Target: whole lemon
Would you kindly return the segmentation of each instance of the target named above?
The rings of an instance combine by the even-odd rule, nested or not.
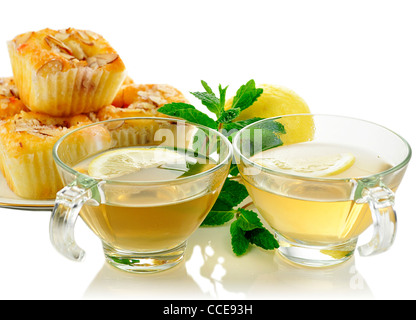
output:
[[[263,93],[252,106],[242,111],[236,121],[249,119],[256,117],[266,118],[289,114],[310,113],[310,109],[304,100],[297,94],[293,91],[285,87],[268,84],[261,84],[256,87],[263,89]],[[225,110],[230,109],[233,99],[229,99],[225,105]]]
[[[268,84],[261,84],[256,87],[264,89],[262,94],[253,105],[242,111],[238,117],[234,121],[246,120],[257,117],[264,118],[268,118],[292,114],[310,114],[310,109],[304,100],[297,94],[293,91],[285,87]],[[290,144],[308,141],[312,140],[315,132],[314,122],[312,116],[302,117],[284,118],[278,121],[285,125],[286,134],[280,137],[284,144]],[[225,110],[229,109],[233,101],[233,97],[225,103]]]

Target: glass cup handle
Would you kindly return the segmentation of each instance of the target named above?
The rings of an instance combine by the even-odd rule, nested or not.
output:
[[[98,205],[99,201],[94,200],[94,192],[91,192],[94,185],[97,186],[96,182],[91,186],[85,188],[80,186],[76,183],[73,184],[65,187],[57,193],[55,204],[51,217],[49,226],[50,240],[53,245],[61,254],[70,259],[76,261],[82,261],[85,255],[85,251],[79,247],[75,241],[74,230],[76,220],[82,207],[87,201],[91,201],[91,205]]]
[[[397,226],[397,220],[396,213],[394,209],[394,203],[395,197],[393,192],[388,187],[382,186],[372,188],[364,188],[362,202],[368,202],[372,215],[374,229],[372,239],[367,243],[357,248],[361,256],[368,256],[380,253],[386,251],[393,243],[395,238]]]

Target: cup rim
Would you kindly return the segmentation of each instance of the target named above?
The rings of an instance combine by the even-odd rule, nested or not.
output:
[[[387,175],[404,167],[409,163],[412,155],[412,149],[409,143],[403,137],[392,130],[384,126],[374,122],[354,117],[330,114],[308,113],[301,113],[299,114],[290,114],[267,118],[252,123],[239,130],[233,140],[233,146],[234,156],[242,158],[251,165],[263,171],[276,175],[308,180],[319,181],[348,181],[358,179],[363,179],[371,177]],[[344,178],[322,177],[312,177],[299,174],[299,175],[282,172],[261,166],[252,161],[241,153],[239,149],[238,142],[243,131],[262,122],[272,121],[283,118],[294,117],[296,116],[327,117],[332,117],[358,121],[378,127],[390,132],[401,140],[407,148],[407,156],[398,164],[386,170],[366,176]]]
[[[208,175],[220,169],[232,158],[233,152],[233,148],[231,142],[220,132],[211,128],[185,120],[181,118],[173,117],[169,118],[165,117],[129,117],[125,118],[110,119],[89,124],[80,127],[67,133],[57,140],[53,147],[52,154],[55,163],[64,170],[75,176],[87,177],[96,181],[104,181],[107,183],[125,185],[160,185],[173,182],[181,183],[186,181],[200,178]],[[92,126],[119,121],[131,121],[134,120],[155,120],[174,121],[177,123],[180,121],[209,131],[218,135],[227,146],[228,152],[225,158],[219,163],[214,166],[214,167],[200,173],[185,177],[167,180],[149,181],[123,181],[115,179],[101,179],[93,177],[75,170],[63,162],[58,155],[57,151],[62,142],[69,136],[74,133]]]

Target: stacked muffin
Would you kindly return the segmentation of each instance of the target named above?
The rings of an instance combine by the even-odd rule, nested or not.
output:
[[[20,197],[27,199],[53,199],[63,186],[52,157],[52,149],[57,140],[69,131],[96,121],[133,116],[160,116],[156,109],[168,102],[186,102],[184,96],[176,89],[167,85],[136,85],[126,74],[125,65],[117,53],[102,36],[89,31],[70,28],[57,31],[48,29],[22,34],[7,42],[14,78],[0,78],[0,168],[11,190]],[[94,134],[109,135],[109,132],[102,131]]]

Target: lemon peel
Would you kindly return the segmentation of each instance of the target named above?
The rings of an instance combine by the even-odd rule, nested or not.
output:
[[[269,84],[260,84],[257,88],[262,88],[263,92],[259,98],[249,107],[241,112],[234,121],[238,121],[245,120],[257,117],[262,118],[268,118],[293,114],[310,114],[310,109],[306,102],[295,92],[285,87]],[[312,116],[308,117],[302,116],[298,117],[283,118],[279,120],[285,127],[286,133],[280,137],[284,145],[310,141],[313,139],[315,131],[314,121]],[[226,102],[224,109],[227,110],[232,106],[233,97]]]
[[[320,250],[321,253],[329,256],[337,260],[345,258],[351,255],[352,255],[352,251],[331,250],[330,250]]]
[[[236,120],[244,120],[256,117],[267,118],[282,115],[304,113],[310,113],[310,110],[306,102],[294,91],[285,87],[269,84],[261,84],[256,87],[263,89],[263,92],[259,98],[248,108],[242,111]],[[234,98],[227,100],[224,109],[227,110],[230,108]]]

